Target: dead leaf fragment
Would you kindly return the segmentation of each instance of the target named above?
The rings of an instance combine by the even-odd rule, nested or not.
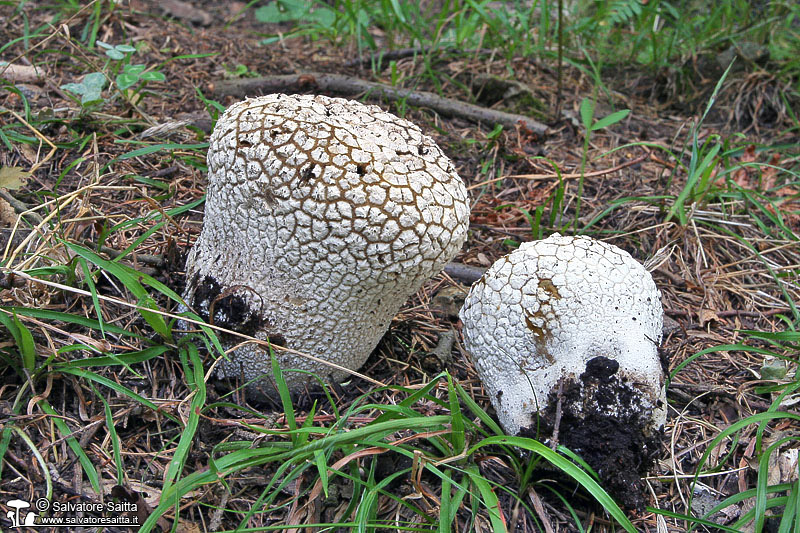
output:
[[[782,451],[779,456],[777,461],[780,473],[779,478],[779,483],[794,483],[798,478],[798,448],[793,448]]]
[[[20,154],[27,162],[31,164],[35,164],[39,157],[37,151],[33,149],[30,145],[26,144],[21,144],[16,146],[17,149]]]
[[[743,165],[739,167],[733,174],[733,180],[736,184],[745,189],[752,189],[754,180],[753,176],[757,170],[753,167],[749,166],[743,166],[747,163],[755,163],[756,159],[755,149],[755,145],[748,145],[744,150],[741,157],[741,162]]]
[[[433,298],[431,302],[431,308],[438,312],[442,315],[452,319],[457,319],[460,310],[464,303],[466,293],[465,289],[458,286],[449,286],[441,289]]]
[[[702,328],[708,323],[712,321],[720,321],[719,317],[715,311],[710,309],[701,309],[698,314],[698,320]]]
[[[13,226],[16,221],[17,217],[15,212],[12,206],[4,199],[0,197],[0,226]]]
[[[5,166],[0,168],[0,188],[4,188],[10,190],[15,190],[24,186],[27,179],[30,175],[30,172],[23,171],[21,167],[9,167]]]
[[[677,333],[681,331],[682,327],[677,321],[666,315],[663,317],[663,321],[662,334],[664,338],[669,337],[670,334]]]
[[[776,152],[772,156],[769,162],[769,166],[764,166],[762,169],[762,189],[767,190],[772,189],[776,184],[776,180],[778,172],[778,168],[781,163],[781,159],[780,154]]]
[[[179,533],[202,533],[202,532],[198,524],[182,519],[180,519],[176,531]]]

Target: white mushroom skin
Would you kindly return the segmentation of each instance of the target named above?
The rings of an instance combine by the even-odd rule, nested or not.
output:
[[[650,274],[626,252],[615,246],[583,236],[569,237],[555,234],[544,240],[524,243],[515,251],[499,259],[471,289],[460,312],[466,348],[471,355],[503,428],[511,435],[537,427],[537,416],[545,411],[553,393],[570,380],[583,390],[583,401],[561,406],[575,418],[601,413],[620,420],[629,420],[636,410],[644,414],[645,433],[649,435],[663,428],[666,417],[664,378],[658,351],[662,333],[663,311],[659,292]],[[619,401],[609,401],[608,392],[593,394],[598,383],[608,382],[612,374],[615,381],[610,393],[624,398]],[[588,379],[587,365],[593,372],[608,366],[599,380]]]
[[[466,189],[450,161],[430,137],[424,135],[418,127],[375,106],[324,96],[274,94],[235,103],[220,117],[211,136],[208,154],[208,184],[203,229],[187,260],[185,302],[212,323],[301,351],[353,370],[363,365],[403,303],[457,254],[467,235],[469,212]],[[267,375],[258,385],[269,383],[272,374],[269,353],[253,343],[237,348],[221,366],[222,376],[252,379]],[[276,351],[281,368],[305,369],[332,381],[341,381],[347,374],[290,352]],[[313,380],[309,375],[294,372],[284,375],[293,392]],[[226,349],[243,341],[240,337],[221,338]]]

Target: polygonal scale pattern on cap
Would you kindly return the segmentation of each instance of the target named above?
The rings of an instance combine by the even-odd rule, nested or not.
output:
[[[621,372],[648,392],[646,401],[655,406],[662,397],[662,373],[656,347],[660,344],[663,315],[659,293],[649,273],[625,251],[615,246],[586,237],[566,237],[555,234],[546,239],[523,244],[515,251],[499,259],[471,289],[460,314],[464,327],[465,344],[505,428],[512,434],[532,423],[532,415],[546,407],[549,393],[562,377],[581,375],[590,359],[600,356],[617,360]],[[662,424],[663,411],[658,411],[656,423]]]
[[[362,364],[403,302],[457,253],[466,238],[469,210],[466,191],[450,160],[419,128],[374,106],[320,96],[270,95],[233,104],[220,119],[213,133],[208,154],[209,180],[204,228],[192,252],[187,269],[188,280],[211,275],[223,289],[236,292],[263,318],[264,326],[257,336],[280,335],[286,345],[355,369]],[[270,370],[262,350],[247,346],[235,354],[235,362],[224,366],[226,374],[241,373],[242,361],[247,361],[245,377]],[[332,374],[330,369],[300,358],[284,359],[285,365]],[[211,303],[195,301],[193,305],[202,307]],[[190,286],[187,295],[197,292]]]

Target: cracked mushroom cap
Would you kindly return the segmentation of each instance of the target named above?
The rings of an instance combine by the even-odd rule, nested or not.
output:
[[[515,251],[499,259],[471,289],[460,313],[466,345],[503,427],[511,435],[536,426],[537,419],[556,399],[560,381],[562,397],[572,383],[581,397],[562,407],[578,418],[605,414],[619,420],[643,420],[643,431],[650,434],[665,424],[666,408],[663,372],[658,352],[661,337],[663,314],[660,295],[649,272],[626,252],[615,246],[583,236],[568,237],[555,234],[544,240],[524,243]]]
[[[316,356],[353,370],[361,366],[380,339],[404,301],[457,254],[467,235],[469,209],[466,189],[450,161],[430,137],[413,124],[373,106],[339,98],[274,94],[235,103],[221,116],[211,136],[208,154],[208,186],[203,229],[187,260],[186,302],[211,323]],[[269,353],[253,343],[237,348],[222,365],[221,374],[249,379],[271,374]],[[309,370],[331,380],[342,380],[347,374],[288,352],[276,351],[281,367]],[[287,382],[294,391],[312,380],[307,374],[286,373]],[[241,343],[241,337],[222,338],[225,347]]]

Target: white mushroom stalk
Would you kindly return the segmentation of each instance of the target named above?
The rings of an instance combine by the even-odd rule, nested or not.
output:
[[[509,433],[548,438],[547,431],[560,433],[560,442],[584,455],[607,454],[634,471],[626,477],[633,486],[639,481],[635,473],[650,460],[657,449],[666,416],[664,377],[658,349],[661,339],[663,312],[659,293],[648,271],[621,248],[586,237],[567,237],[556,234],[544,240],[522,244],[517,250],[499,259],[471,289],[460,312],[466,349],[471,355],[503,428]],[[592,466],[603,471],[602,460]],[[640,507],[640,501],[635,499],[629,506]]]
[[[220,118],[212,134],[208,154],[209,179],[203,229],[188,258],[185,300],[195,311],[214,324],[297,350],[354,370],[362,365],[403,303],[457,254],[467,236],[469,210],[466,189],[451,163],[434,142],[416,126],[377,107],[337,98],[275,94],[235,103]],[[271,381],[270,355],[263,347],[250,343],[236,349],[222,366],[223,376],[257,379],[260,386]],[[289,353],[277,352],[281,367],[305,370],[332,381],[343,380],[347,375],[330,367]],[[313,380],[307,373],[286,373],[287,382],[295,392]],[[221,338],[226,348],[242,342],[240,338]]]

